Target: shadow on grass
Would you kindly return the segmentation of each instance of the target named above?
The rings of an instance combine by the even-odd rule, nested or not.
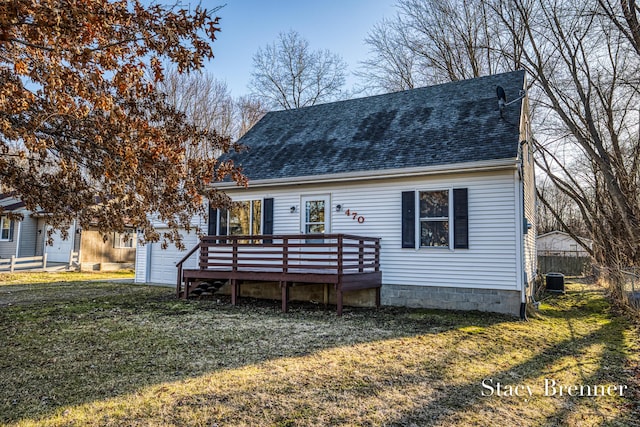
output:
[[[640,370],[636,367],[635,374],[629,369],[630,361],[624,350],[627,346],[623,332],[632,325],[626,320],[618,318],[613,322],[607,314],[611,308],[605,299],[591,297],[602,291],[587,288],[569,295],[550,296],[551,305],[543,311],[543,316],[558,319],[565,319],[570,332],[570,337],[538,353],[533,357],[508,369],[496,371],[463,384],[447,387],[440,396],[424,406],[416,407],[388,423],[388,425],[407,426],[461,425],[466,422],[474,425],[510,425],[509,412],[516,416],[519,424],[529,418],[530,425],[542,426],[594,425],[609,426],[640,426],[640,388]],[[515,398],[523,402],[526,397],[498,397],[495,392],[496,382],[508,385],[530,385],[533,389],[533,399],[547,399],[543,407],[551,408],[544,416],[545,422],[527,412],[526,404],[513,404]],[[574,357],[579,375],[570,382],[556,380],[563,375],[563,360]],[[594,348],[601,348],[596,369],[590,371],[582,365],[581,354]],[[596,396],[581,396],[575,389],[572,396],[567,395],[566,387],[572,385],[590,386]],[[595,330],[587,334],[577,333],[574,328],[578,321],[599,324]],[[592,386],[624,385],[624,399],[619,398],[619,387],[610,393]],[[495,401],[492,409],[487,409],[487,401],[503,399],[510,404],[506,407]],[[492,379],[493,393],[481,385],[485,379]],[[609,405],[618,405],[619,413],[613,416]],[[481,414],[469,422],[467,414],[474,413]],[[545,388],[545,379],[557,381]],[[618,397],[617,401],[602,402],[609,397]],[[565,387],[564,396],[559,396],[560,385]],[[496,418],[477,419],[483,416]]]
[[[245,300],[241,307],[231,307],[225,302],[176,300],[172,289],[113,283],[69,282],[34,286],[4,285],[0,297],[0,331],[4,345],[0,347],[0,422],[40,419],[57,413],[60,409],[134,393],[153,385],[199,377],[218,371],[238,368],[271,360],[305,355],[328,349],[376,341],[439,333],[466,326],[489,327],[514,318],[491,314],[386,308],[380,309],[350,309],[339,319],[333,311],[294,303],[287,314],[280,313],[277,302],[255,302],[251,305]]]

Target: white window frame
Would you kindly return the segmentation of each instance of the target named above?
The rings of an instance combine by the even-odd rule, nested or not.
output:
[[[453,251],[454,227],[453,196],[453,188],[449,187],[441,188],[423,189],[416,190],[416,199],[415,204],[417,213],[415,226],[416,232],[416,245],[418,249],[439,250],[446,250]],[[447,191],[447,217],[421,217],[420,195],[423,193],[428,193],[441,192],[443,191]],[[422,246],[422,222],[448,222],[448,229],[447,246]]]
[[[12,222],[9,218],[8,216],[4,215],[0,217],[0,241],[11,241],[11,230]],[[5,237],[2,236],[4,230],[7,230],[7,236]]]
[[[248,235],[257,235],[261,234],[264,227],[264,199],[248,199],[244,200],[236,200],[232,201],[232,204],[249,202],[249,225],[250,231]],[[217,216],[217,234],[225,236],[231,235],[230,232],[231,209],[218,209]],[[254,226],[255,219],[254,214],[254,205],[256,202],[260,202],[260,213],[259,224],[260,230],[256,233]],[[226,221],[224,235],[222,232],[222,214],[226,215]]]
[[[331,194],[318,194],[316,195],[301,195],[300,212],[300,224],[301,234],[317,234],[315,233],[307,233],[307,225],[317,225],[321,224],[324,226],[324,230],[322,234],[331,234]],[[324,221],[320,222],[308,222],[306,215],[306,206],[308,202],[316,202],[321,200],[324,204]]]
[[[136,235],[134,231],[127,233],[114,232],[114,243],[113,247],[116,249],[128,249],[135,248],[135,243]],[[128,234],[128,239],[125,238]],[[124,245],[123,242],[127,242]]]

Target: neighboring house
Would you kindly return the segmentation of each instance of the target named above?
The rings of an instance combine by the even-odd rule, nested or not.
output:
[[[46,221],[47,215],[41,212],[34,212],[27,210],[24,203],[9,194],[0,194],[0,205],[5,210],[0,216],[0,258],[41,256],[46,253],[48,263],[71,263],[78,264],[84,270],[98,270],[128,268],[134,268],[136,245],[136,239],[135,234],[108,233],[106,242],[96,229],[81,230],[75,223],[67,230],[68,238],[64,239],[59,231],[52,232],[52,245],[46,244],[47,234],[50,228]],[[22,214],[23,220],[10,220],[6,214],[10,212]]]
[[[531,294],[536,271],[535,236],[535,191],[525,74],[520,71],[469,80],[267,114],[239,141],[249,149],[232,157],[250,179],[248,188],[241,188],[230,182],[218,185],[235,201],[230,211],[211,210],[208,228],[209,234],[260,234],[341,233],[381,238],[380,269],[382,273],[381,304],[418,307],[490,311],[522,315]],[[186,254],[175,249],[161,250],[159,244],[149,244],[138,249],[136,275],[137,282],[176,283],[176,262]],[[499,108],[496,90],[499,85],[506,91],[507,103]],[[188,250],[199,241],[193,234],[184,234]],[[198,266],[194,255],[184,266],[189,269]],[[208,229],[203,220],[193,219],[198,224]]]
[[[36,250],[38,246],[38,229],[39,219],[31,216],[24,203],[8,194],[0,194],[0,205],[4,209],[0,213],[0,258],[23,257],[29,257],[36,256]],[[21,214],[25,217],[23,221],[11,220],[7,214],[10,213],[17,214]]]
[[[584,257],[588,257],[590,256],[586,248],[581,245],[567,233],[559,231],[552,231],[538,236],[536,244],[537,246],[538,255],[553,256]],[[590,249],[592,248],[592,240],[585,238],[581,238],[582,242]]]
[[[131,269],[135,268],[135,261],[137,246],[137,236],[133,228],[127,233],[111,232],[107,233],[106,241],[96,228],[91,227],[87,229],[78,230],[76,234],[79,238],[80,242],[79,247],[79,262],[81,270],[85,271],[101,271],[125,269]]]

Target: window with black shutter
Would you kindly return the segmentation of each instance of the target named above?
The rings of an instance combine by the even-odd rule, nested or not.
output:
[[[209,206],[208,215],[208,235],[213,236],[217,235],[218,215],[218,209],[213,207]]]
[[[402,248],[415,248],[415,191],[407,191],[402,193]]]
[[[469,249],[468,228],[468,193],[466,188],[458,188],[451,190],[447,189],[427,191],[417,191],[417,198],[415,191],[402,192],[402,248],[416,248],[416,236],[418,236],[419,247],[433,247],[463,249]],[[419,203],[416,210],[416,199]]]
[[[263,234],[268,235],[273,234],[274,216],[273,208],[274,208],[274,198],[265,198],[263,201]],[[263,243],[272,243],[272,239],[265,239]]]
[[[230,209],[223,209],[209,208],[208,235],[248,235],[271,234],[273,229],[273,199],[259,199],[257,200],[234,201],[231,205]],[[263,227],[270,227],[270,232]],[[264,213],[263,219],[263,209],[268,209]]]
[[[454,219],[454,249],[469,249],[468,228],[468,193],[466,188],[453,189]]]

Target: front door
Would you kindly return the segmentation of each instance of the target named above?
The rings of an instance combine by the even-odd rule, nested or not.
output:
[[[313,196],[302,196],[301,222],[302,234],[325,234],[330,233],[330,217],[329,213],[330,205],[330,199],[329,195],[317,195]]]

